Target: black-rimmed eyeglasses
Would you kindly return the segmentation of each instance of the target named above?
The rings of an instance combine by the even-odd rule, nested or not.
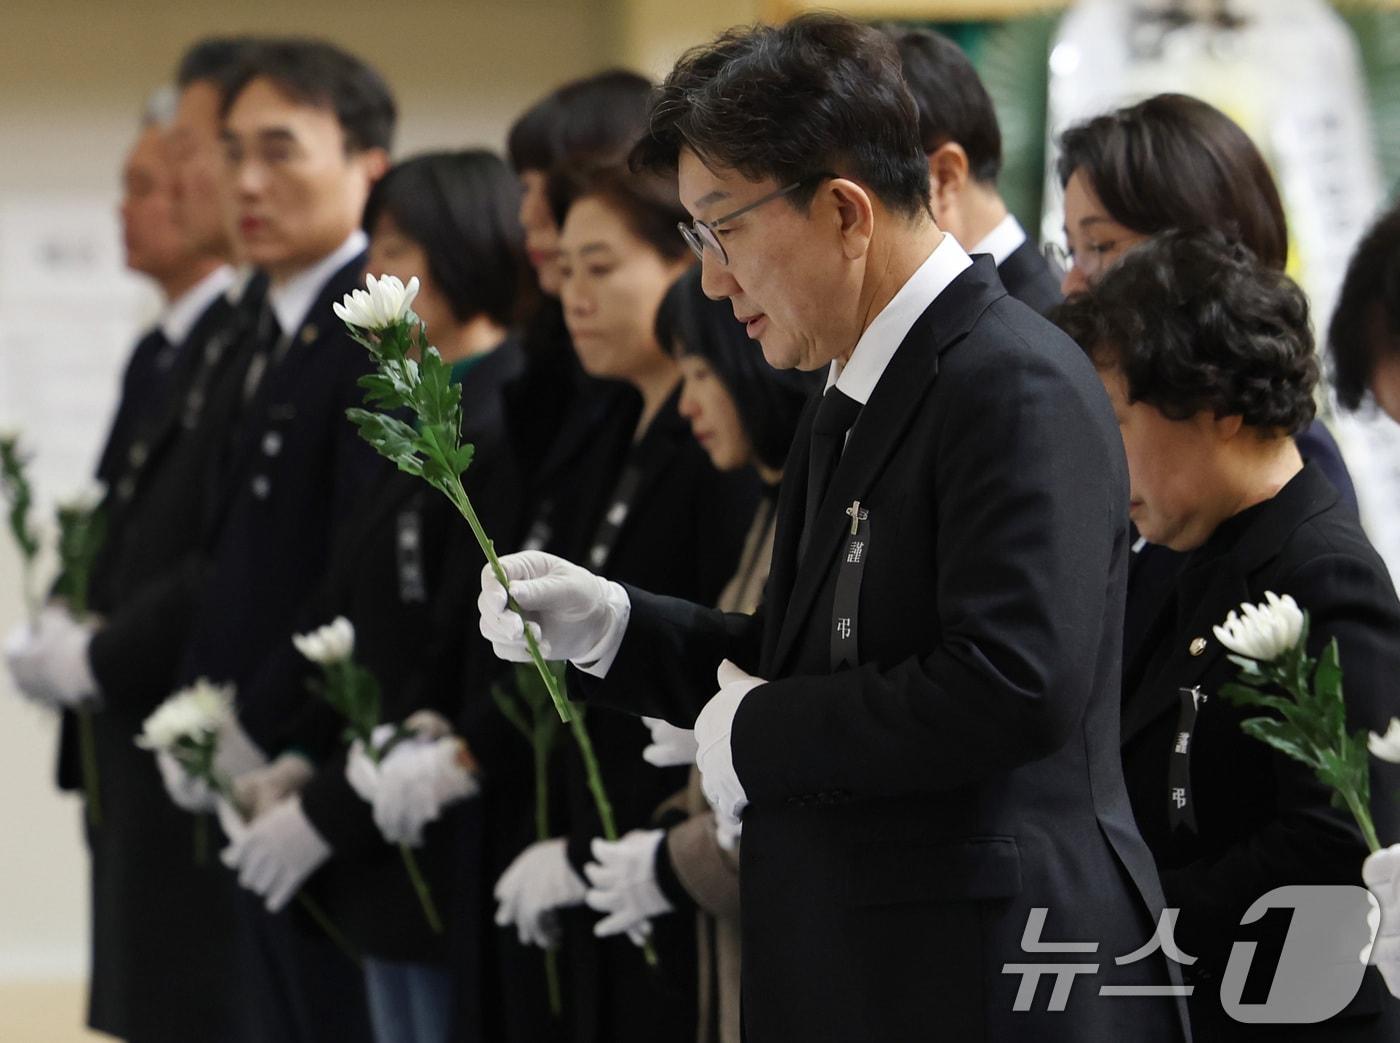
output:
[[[682,237],[699,260],[703,261],[703,254],[706,247],[711,249],[722,265],[728,266],[729,257],[717,234],[717,228],[772,201],[787,195],[817,180],[835,176],[827,173],[808,176],[770,193],[753,202],[709,222],[697,219],[690,223],[679,222],[677,227]]]

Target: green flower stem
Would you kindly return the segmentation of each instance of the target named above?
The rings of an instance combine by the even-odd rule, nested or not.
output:
[[[32,627],[36,625],[42,606],[40,598],[36,591],[34,563],[33,558],[27,555],[22,555],[22,588],[28,621]]]
[[[304,910],[317,924],[342,953],[358,967],[362,965],[361,957],[335,925],[319,904],[303,892],[297,892],[297,900]]]
[[[76,708],[81,756],[81,767],[86,797],[86,810],[89,823],[94,828],[100,827],[102,819],[94,729],[93,713],[90,708],[85,706]]]
[[[442,934],[444,929],[426,881],[423,876],[414,853],[407,843],[401,843],[399,847],[404,863],[430,929],[436,934]]]
[[[88,615],[87,595],[92,561],[99,548],[101,533],[96,514],[60,511],[60,553],[64,575],[63,586],[66,592],[70,613],[78,620]],[[81,767],[86,800],[86,814],[91,827],[99,828],[102,821],[99,776],[92,709],[87,705],[75,709],[78,723]]]
[[[509,581],[494,550],[494,546],[480,522],[459,477],[456,477],[447,491],[450,498],[468,523],[495,576],[507,593],[509,607],[521,616],[526,643],[533,663],[548,691],[561,720],[566,723],[573,722],[573,715],[566,698],[542,654],[533,633],[525,620],[523,611],[509,594]]]
[[[1368,806],[1358,795],[1347,790],[1342,795],[1359,826],[1362,832],[1370,853],[1377,853],[1381,848]]]
[[[535,783],[535,819],[537,840],[543,841],[550,838],[548,807],[548,764],[549,750],[545,744],[537,739],[538,728],[528,736],[532,743]],[[557,1019],[562,1016],[562,992],[558,964],[558,952],[554,949],[546,949],[544,955],[548,1000],[552,1016]]]
[[[588,782],[606,839],[615,843],[619,837],[611,804],[606,792],[595,752],[581,716],[575,714],[569,722],[585,766]],[[659,965],[659,959],[652,943],[649,938],[641,947],[647,965],[654,968]]]

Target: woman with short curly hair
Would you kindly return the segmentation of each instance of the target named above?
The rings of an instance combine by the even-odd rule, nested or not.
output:
[[[1124,771],[1136,819],[1158,865],[1169,907],[1180,909],[1174,939],[1196,962],[1184,968],[1196,1040],[1236,1039],[1260,1028],[1240,1024],[1223,1008],[1221,982],[1235,941],[1259,940],[1257,963],[1273,965],[1289,924],[1266,918],[1246,929],[1239,926],[1247,910],[1271,889],[1292,884],[1358,884],[1366,846],[1348,814],[1331,806],[1330,793],[1306,767],[1245,734],[1239,724],[1246,714],[1218,695],[1238,673],[1211,630],[1243,602],[1262,602],[1267,591],[1292,595],[1311,616],[1310,653],[1336,638],[1346,678],[1348,729],[1380,728],[1394,711],[1393,680],[1400,672],[1400,607],[1384,566],[1333,486],[1303,457],[1290,436],[1312,420],[1318,371],[1304,294],[1290,279],[1219,236],[1170,232],[1137,246],[1082,295],[1063,306],[1056,319],[1094,360],[1117,414],[1129,463],[1132,517],[1145,538],[1186,554],[1175,587],[1125,669],[1122,727]],[[1377,1040],[1397,1038],[1396,1014],[1375,971],[1369,970],[1356,999],[1338,1016],[1314,1026],[1287,1026],[1288,1040]],[[1393,839],[1396,779],[1373,778],[1379,832]]]

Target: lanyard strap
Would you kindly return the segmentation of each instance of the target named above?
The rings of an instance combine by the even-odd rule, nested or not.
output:
[[[1194,729],[1200,706],[1210,698],[1197,687],[1179,689],[1180,706],[1168,771],[1168,812],[1169,826],[1173,832],[1183,827],[1194,833],[1197,829],[1191,781],[1190,755],[1194,737]]]
[[[871,534],[870,511],[856,501],[845,510],[851,522],[842,553],[833,606],[830,658],[832,672],[857,665],[859,661],[859,598],[865,564],[870,550]]]
[[[642,479],[642,470],[639,465],[631,464],[622,473],[608,507],[598,527],[588,554],[589,567],[595,571],[602,570],[607,563],[633,506]]]

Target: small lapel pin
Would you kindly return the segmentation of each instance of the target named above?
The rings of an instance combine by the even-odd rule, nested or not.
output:
[[[302,329],[300,339],[303,345],[310,345],[318,338],[319,334],[318,327],[314,324],[309,324]]]
[[[1207,641],[1202,637],[1197,637],[1190,642],[1189,649],[1190,656],[1197,657],[1203,654],[1207,646]]]

